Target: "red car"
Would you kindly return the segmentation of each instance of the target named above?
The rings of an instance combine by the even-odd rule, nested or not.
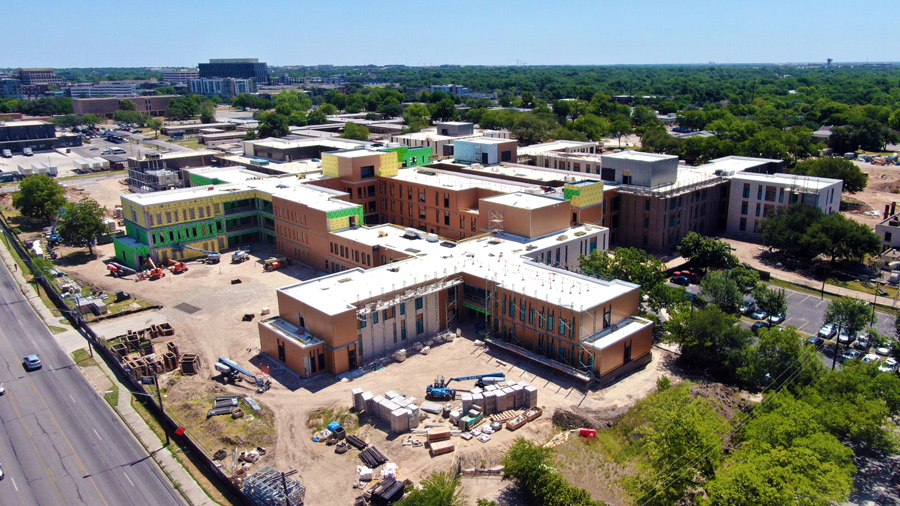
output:
[[[686,271],[676,271],[672,276],[682,276],[688,279],[692,283],[697,284],[700,280],[699,276],[693,272],[685,270]]]

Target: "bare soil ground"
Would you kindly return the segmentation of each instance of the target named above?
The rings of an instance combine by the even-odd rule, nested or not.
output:
[[[425,388],[437,374],[462,375],[501,371],[512,381],[528,381],[539,389],[539,404],[545,411],[544,416],[514,432],[503,430],[488,443],[459,441],[457,455],[464,457],[486,451],[497,457],[517,436],[544,442],[556,432],[551,422],[555,409],[574,405],[592,409],[625,408],[654,389],[657,377],[673,374],[669,366],[668,353],[654,348],[654,360],[645,368],[604,389],[586,392],[565,378],[502,353],[474,346],[475,329],[463,327],[463,338],[437,346],[428,355],[414,354],[402,363],[394,363],[351,380],[323,377],[302,381],[285,373],[276,377],[271,390],[258,396],[250,384],[224,385],[212,365],[220,357],[228,357],[256,373],[262,363],[257,355],[258,333],[256,322],[241,322],[243,314],[259,315],[263,307],[277,312],[276,288],[322,274],[297,263],[285,270],[263,273],[262,262],[271,252],[258,247],[251,254],[253,260],[238,264],[207,265],[189,261],[186,274],[168,274],[160,280],[135,282],[132,277],[119,279],[108,275],[105,264],[113,255],[112,245],[98,247],[98,260],[67,266],[67,272],[106,291],[124,290],[164,308],[98,323],[99,333],[112,337],[129,328],[136,330],[147,327],[149,322],[168,321],[175,329],[174,341],[182,353],[199,353],[203,364],[201,375],[181,378],[167,388],[167,398],[171,405],[190,405],[194,394],[234,393],[254,396],[264,409],[274,411],[277,440],[259,464],[298,469],[308,487],[307,504],[347,504],[360,492],[352,488],[359,462],[355,450],[339,456],[331,447],[312,442],[313,429],[309,427],[310,415],[320,409],[346,410],[351,404],[351,389],[358,387],[378,395],[391,390],[422,400]],[[432,458],[424,447],[402,446],[408,436],[391,434],[388,426],[363,415],[357,434],[399,465],[401,476],[417,481],[436,470],[448,470],[454,461],[453,453]],[[478,477],[471,488],[466,479],[472,505],[478,497],[515,498],[506,481]],[[182,423],[199,430],[208,425],[204,410],[193,409],[196,413]],[[245,450],[272,443],[247,439],[242,442]],[[447,423],[434,416],[427,423]],[[230,449],[226,444],[208,450]],[[232,279],[241,279],[241,284],[231,284]],[[216,437],[205,438],[212,446]]]
[[[864,173],[868,174],[868,186],[864,191],[854,194],[844,194],[844,200],[862,203],[864,206],[851,206],[845,215],[859,222],[873,227],[882,220],[885,206],[895,202],[900,202],[900,166],[881,166],[857,161],[855,162]]]

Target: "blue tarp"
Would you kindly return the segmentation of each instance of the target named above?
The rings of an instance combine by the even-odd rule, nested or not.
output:
[[[327,429],[332,432],[341,427],[341,425],[337,422],[331,422],[327,425]]]

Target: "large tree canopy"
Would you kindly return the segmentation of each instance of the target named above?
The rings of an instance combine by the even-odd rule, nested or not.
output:
[[[839,179],[843,181],[843,190],[852,193],[863,191],[867,185],[868,175],[862,172],[859,166],[848,160],[841,158],[825,157],[823,158],[817,158],[801,161],[790,171],[795,174],[835,179]]]
[[[64,188],[48,175],[34,175],[25,178],[19,185],[19,191],[13,195],[12,204],[22,215],[49,224],[58,217],[60,211],[66,203],[65,192]]]

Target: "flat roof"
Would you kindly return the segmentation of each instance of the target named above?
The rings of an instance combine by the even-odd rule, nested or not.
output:
[[[12,121],[6,121],[0,122],[0,126],[12,127],[17,126],[36,126],[50,124],[50,123],[44,121],[36,120],[14,120]]]
[[[771,163],[782,164],[782,160],[735,156],[730,156],[712,160],[707,164],[700,167],[710,167],[716,170],[720,170],[740,172],[752,169],[763,165],[767,165]]]
[[[593,278],[533,261],[531,257],[545,250],[559,247],[561,235],[571,239],[583,240],[605,232],[606,228],[593,225],[582,225],[533,239],[503,234],[498,238],[484,236],[457,242],[442,240],[431,242],[423,239],[406,237],[404,228],[392,225],[381,225],[374,227],[356,227],[335,232],[337,236],[368,245],[377,245],[407,254],[410,258],[368,270],[354,269],[279,289],[288,295],[300,299],[329,314],[334,314],[354,309],[360,302],[381,297],[391,297],[407,288],[453,277],[458,274],[465,273],[494,281],[506,289],[539,297],[551,303],[577,310],[594,307],[626,293],[639,289],[638,285],[619,280],[606,280]]]
[[[353,149],[341,151],[336,151],[325,153],[325,154],[339,157],[344,158],[355,158],[369,156],[380,155],[384,153],[382,152],[362,148],[360,149]]]
[[[600,350],[604,349],[639,330],[643,327],[652,326],[652,322],[639,318],[631,317],[624,320],[613,327],[609,327],[582,341],[584,346]]]
[[[517,153],[520,155],[534,155],[554,151],[559,151],[571,148],[580,148],[592,146],[599,147],[597,142],[589,142],[566,140],[556,140],[551,142],[535,144],[518,148]]]
[[[527,193],[508,193],[510,194],[500,195],[483,199],[482,200],[512,207],[530,210],[538,209],[559,204],[560,200],[549,197]]]
[[[305,180],[294,177],[272,177],[240,167],[214,167],[212,168],[184,169],[189,172],[226,181],[228,183],[209,186],[208,185],[157,192],[123,195],[122,199],[133,201],[141,205],[157,205],[205,197],[226,195],[257,190],[292,201],[303,203],[311,208],[326,212],[359,207],[359,205],[334,198],[345,195],[344,192],[321,187],[303,184]]]
[[[276,149],[288,149],[310,147],[316,146],[331,147],[338,149],[350,149],[359,145],[358,143],[345,140],[339,138],[330,137],[326,138],[291,139],[273,138],[269,138],[257,141],[247,141],[256,146],[263,147],[270,147]]]
[[[739,181],[749,181],[763,183],[772,183],[787,184],[809,190],[819,190],[837,184],[842,184],[842,180],[782,173],[768,174],[745,172],[740,172],[731,177],[732,180]]]
[[[640,152],[627,150],[617,153],[602,154],[603,158],[620,159],[633,160],[649,162],[654,162],[662,160],[670,160],[674,159],[678,161],[678,157],[674,155],[669,155],[653,153]]]
[[[540,186],[535,184],[501,181],[494,178],[454,173],[428,167],[400,169],[393,179],[436,187],[458,190],[463,190],[473,188],[480,188],[493,190],[504,193],[520,192],[529,190],[540,191]]]
[[[474,123],[467,122],[453,121],[445,121],[443,122],[435,122],[435,125],[452,125],[457,126],[468,125],[472,125],[474,128]]]
[[[517,142],[513,139],[509,139],[490,137],[468,137],[466,138],[457,138],[457,142],[467,142],[477,144],[498,144],[502,143]]]

